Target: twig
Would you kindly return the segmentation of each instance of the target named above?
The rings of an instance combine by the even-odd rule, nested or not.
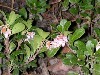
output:
[[[27,64],[35,59],[36,57],[39,53],[41,49],[45,44],[44,43],[48,40],[43,40],[41,43],[40,47],[36,49],[36,53],[29,58],[27,62],[26,60],[26,64]]]
[[[4,42],[5,46],[5,53],[7,58],[6,62],[8,62],[10,58],[9,55],[10,49],[9,51],[9,46],[10,42],[9,44],[9,38],[6,38]],[[6,70],[7,68],[7,75],[10,75],[10,67],[8,63]]]
[[[30,57],[26,63],[27,64],[35,59],[38,54],[39,54],[40,50],[41,49],[37,50],[35,54],[31,57]]]
[[[12,0],[12,4],[11,7],[13,10],[14,0]]]
[[[16,10],[11,8],[11,7],[4,5],[0,4],[0,6],[11,10],[16,11],[18,10]]]
[[[5,53],[8,54],[9,54],[9,38],[6,38],[4,42],[5,46]]]
[[[19,50],[19,46],[20,48],[22,41],[23,43],[23,39],[22,38],[19,42],[18,40],[18,45],[16,50]]]

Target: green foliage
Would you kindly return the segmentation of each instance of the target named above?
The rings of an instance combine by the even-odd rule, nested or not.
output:
[[[77,53],[77,57],[80,59],[84,60],[85,58],[84,52],[87,51],[86,48],[85,43],[84,43],[81,41],[76,41],[75,40],[74,45],[78,47]]]
[[[78,13],[78,8],[76,7],[72,7],[74,8],[70,8],[69,10],[71,14],[77,15]]]
[[[63,7],[64,9],[68,8],[69,2],[69,0],[64,0],[64,2],[62,2]]]
[[[93,5],[90,4],[92,3],[85,1],[87,2],[81,3],[80,2],[80,6],[82,10],[89,10],[93,9]]]
[[[29,67],[27,68],[33,67],[37,67],[36,61],[37,62],[35,59],[34,61],[30,62],[27,66]]]
[[[2,46],[0,42],[0,51],[1,51],[3,46]]]
[[[9,47],[10,51],[10,54],[16,47],[16,45],[12,42],[11,42]]]
[[[99,75],[100,73],[100,64],[96,64],[92,67],[94,67],[93,74],[95,75]]]
[[[67,65],[77,65],[78,61],[77,62],[77,58],[74,54],[68,53],[67,55],[66,53],[66,57],[63,59],[63,63]]]
[[[69,0],[70,3],[77,3],[81,0]]]
[[[45,32],[41,29],[38,28],[36,29],[39,35],[44,39],[50,34],[49,32]]]
[[[19,69],[17,68],[13,70],[13,75],[19,75]]]
[[[56,54],[59,49],[60,48],[55,48],[51,50],[48,50],[46,53],[48,57],[52,57]]]
[[[85,32],[84,28],[79,28],[81,29],[77,29],[73,34],[73,35],[70,36],[70,42],[72,43],[76,40],[80,38]]]
[[[98,37],[100,38],[100,33],[99,35],[100,31],[100,28],[96,28],[94,29]]]
[[[25,8],[21,8],[19,11],[19,14],[26,19],[27,19],[27,15],[28,17],[27,12]]]
[[[30,48],[25,44],[24,47],[26,51],[26,57],[28,60],[31,54]]]
[[[87,51],[85,51],[85,54],[88,55],[92,55],[93,53],[93,51],[92,51],[94,47],[94,45],[90,40],[86,43],[86,47]]]
[[[25,29],[25,25],[22,23],[19,23],[15,24],[12,30],[12,34],[15,34],[20,32],[24,30]]]
[[[4,33],[1,35],[0,36],[0,57],[6,60],[5,63],[1,64],[0,63],[0,67],[4,67],[4,69],[6,64],[7,66],[11,68],[12,72],[13,75],[19,75],[20,71],[23,72],[29,68],[38,67],[37,63],[38,59],[36,58],[37,56],[40,58],[53,57],[57,56],[60,57],[65,65],[78,66],[80,66],[81,67],[83,72],[85,75],[89,75],[90,73],[94,75],[100,75],[100,48],[99,50],[95,50],[97,46],[98,41],[96,40],[100,40],[100,30],[99,26],[96,26],[94,29],[95,32],[97,36],[94,36],[85,32],[91,28],[92,29],[91,25],[95,26],[97,24],[99,24],[99,21],[94,23],[94,22],[96,15],[100,13],[100,2],[99,0],[93,1],[95,0],[61,0],[58,4],[62,6],[61,12],[63,11],[69,14],[66,16],[69,18],[65,19],[61,16],[62,18],[60,22],[56,27],[56,25],[52,25],[52,31],[50,32],[46,32],[39,28],[32,25],[34,19],[33,18],[36,18],[41,16],[41,13],[45,12],[49,5],[47,1],[48,0],[26,0],[26,3],[28,7],[24,8],[21,8],[17,14],[13,11],[8,15],[7,15],[2,11],[0,11],[0,15],[1,13],[3,15],[4,23],[1,19],[0,22],[0,29],[1,31],[3,26],[4,27],[3,23],[7,24],[4,26],[7,26],[11,31],[11,33],[8,38],[5,38],[6,33]],[[73,53],[68,53],[64,54],[59,52],[58,51],[63,48],[61,46],[50,50],[47,49],[46,42],[44,43],[45,39],[47,41],[52,41],[58,34],[63,34],[64,36],[68,36],[68,42],[65,44],[67,45],[72,49]],[[67,75],[78,75],[78,73],[71,71],[67,73],[69,74]],[[32,18],[33,19],[29,19],[29,15],[32,14]],[[35,35],[31,35],[30,33],[34,31]],[[58,14],[57,16],[53,13],[58,20]],[[71,29],[70,30],[71,26],[76,28]],[[78,27],[74,26],[74,22],[77,26]],[[30,32],[29,35],[26,33]],[[7,50],[8,50],[8,52],[4,51]],[[53,6],[52,3],[51,6]],[[94,16],[91,15],[94,14]],[[61,57],[59,55],[60,53]],[[22,40],[21,42],[19,41]],[[74,17],[74,21],[73,19]]]
[[[9,16],[8,21],[7,21],[9,25],[12,25],[15,21],[17,19],[21,16],[17,14],[16,15],[14,11],[12,11]]]
[[[35,35],[33,40],[30,40],[30,44],[31,44],[33,50],[32,51],[33,55],[35,53],[37,48],[39,48],[39,45],[40,47],[42,40],[43,42],[43,38],[41,36],[37,35]]]
[[[96,58],[95,62],[100,63],[100,57],[99,59],[100,54],[100,50],[98,50],[97,52],[96,50],[95,56],[95,60]]]
[[[27,28],[28,29],[30,29],[32,26],[32,20],[26,20],[28,21],[23,21],[23,25],[24,23]]]
[[[60,22],[60,25],[57,26],[57,30],[58,28],[59,32],[64,33],[64,31],[68,31],[69,26],[70,28],[71,22],[64,19],[63,18]]]
[[[46,4],[46,0],[38,0],[40,1],[36,0],[26,0],[27,5],[32,9],[30,10],[33,14],[37,14],[42,13],[45,11],[47,10],[45,9],[49,6]]]

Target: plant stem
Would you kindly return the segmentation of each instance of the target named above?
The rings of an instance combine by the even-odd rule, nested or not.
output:
[[[8,63],[10,59],[9,52],[10,52],[9,47],[10,43],[9,42],[9,38],[6,38],[4,42],[5,46],[5,54],[7,58],[6,61],[6,63]],[[6,71],[7,71],[7,75],[11,75],[10,72],[10,68],[9,64],[7,64]]]

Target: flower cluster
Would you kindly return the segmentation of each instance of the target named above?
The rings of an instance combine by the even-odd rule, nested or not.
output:
[[[55,41],[48,41],[46,44],[47,49],[51,50],[52,48],[56,48],[62,46],[63,48],[68,41],[67,37],[61,34],[62,35],[57,35],[57,37],[53,40]]]
[[[29,41],[29,40],[34,38],[35,32],[27,32],[26,36],[27,38],[26,37],[25,41]]]
[[[5,25],[6,26],[2,26],[1,30],[1,34],[4,34],[4,37],[7,38],[11,35],[11,30]]]

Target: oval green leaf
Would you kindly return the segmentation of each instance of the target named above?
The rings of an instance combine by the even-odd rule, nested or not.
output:
[[[22,23],[19,23],[15,24],[12,30],[12,34],[15,34],[20,32],[24,30],[25,29],[25,25]]]

